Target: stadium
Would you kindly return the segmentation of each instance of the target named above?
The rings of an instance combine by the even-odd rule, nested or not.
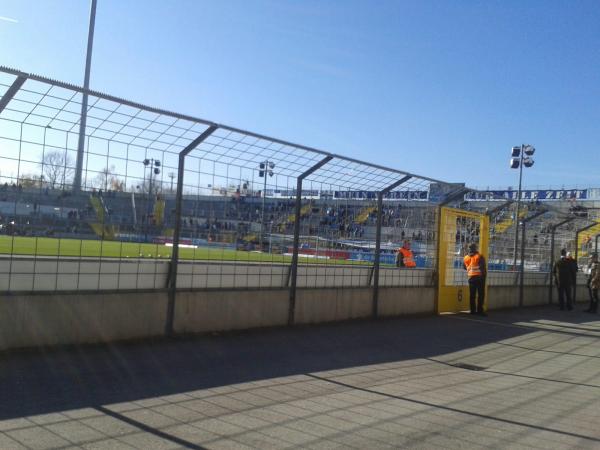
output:
[[[316,449],[597,449],[600,445],[600,321],[598,317],[600,218],[598,60],[590,49],[600,47],[600,4],[592,2],[503,2],[320,1],[138,2],[62,0],[58,2],[15,0],[0,3],[0,294],[0,450],[151,449],[219,450]]]

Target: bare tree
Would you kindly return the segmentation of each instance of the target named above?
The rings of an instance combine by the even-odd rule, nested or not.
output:
[[[54,189],[57,184],[65,184],[70,181],[74,173],[73,162],[66,151],[63,152],[56,150],[54,151],[50,151],[43,154],[41,166],[42,168],[42,172],[48,185]]]
[[[93,183],[96,188],[102,189],[106,191],[109,190],[121,192],[125,191],[125,185],[124,181],[119,178],[115,172],[115,166],[113,165],[109,167],[106,167],[99,172],[95,178]]]
[[[19,176],[17,184],[21,186],[21,187],[25,189],[34,188],[38,188],[42,187],[43,183],[43,177],[39,175],[31,174],[24,174]]]

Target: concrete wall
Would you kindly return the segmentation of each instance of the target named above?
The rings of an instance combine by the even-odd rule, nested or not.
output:
[[[371,288],[361,288],[349,289],[303,289],[297,291],[296,302],[295,323],[301,324],[315,323],[337,321],[370,317],[372,313],[372,306],[373,292]]]
[[[26,294],[0,296],[0,350],[16,348],[104,342],[159,336],[164,334],[168,296],[165,291],[134,292]],[[176,333],[192,333],[233,330],[286,325],[288,320],[289,289],[266,290],[202,290],[177,292],[174,326]],[[318,288],[297,290],[295,320],[297,324],[319,323],[371,317],[373,293],[371,288]],[[380,292],[380,316],[434,313],[435,289],[431,287],[406,287],[402,288],[382,288]]]
[[[13,348],[82,343],[105,342],[163,335],[166,321],[167,292],[155,289],[165,285],[167,264],[163,261],[59,261],[14,260],[3,280],[10,278],[10,285],[0,283],[0,289],[18,287],[26,291],[62,289],[69,292],[32,293],[28,292],[0,295],[0,350]],[[290,293],[285,286],[289,267],[256,264],[182,263],[180,282],[194,290],[180,290],[177,295],[174,326],[176,333],[190,333],[231,330],[287,325]],[[367,266],[301,266],[299,273],[295,320],[300,325],[371,317],[373,292],[368,286],[371,268]],[[383,317],[435,313],[436,289],[433,285],[434,274],[431,270],[382,268],[380,275],[379,314]],[[518,290],[514,273],[491,272],[488,293],[489,309],[518,307]],[[525,279],[524,302],[526,306],[547,304],[549,274],[527,273]],[[587,301],[587,292],[583,284],[578,289],[580,300]],[[142,286],[148,286],[148,291],[138,290]],[[118,291],[126,287],[134,290]],[[578,281],[586,281],[583,275]]]
[[[490,310],[496,309],[513,308],[519,306],[519,286],[489,286],[487,303]],[[524,306],[531,306],[544,305],[548,304],[548,286],[524,286],[523,293],[523,302]]]
[[[177,333],[191,333],[243,329],[284,325],[288,323],[289,295],[289,290],[277,290],[229,291],[183,291],[177,293],[174,324],[174,328]]]
[[[0,351],[13,348],[101,342],[157,336],[164,334],[167,302],[166,292],[135,292],[129,293],[26,295],[4,296],[0,298]]]
[[[433,314],[435,311],[436,297],[436,289],[433,287],[416,287],[386,288],[379,289],[379,315],[385,317],[415,314]]]

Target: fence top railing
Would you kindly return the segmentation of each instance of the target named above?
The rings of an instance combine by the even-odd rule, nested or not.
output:
[[[163,153],[178,153],[210,126],[217,127],[216,133],[194,152],[198,157],[209,158],[215,164],[225,164],[255,171],[258,163],[265,161],[275,162],[278,176],[294,178],[325,156],[330,156],[334,159],[305,180],[310,185],[329,186],[329,190],[342,189],[360,191],[380,191],[402,178],[410,176],[409,180],[394,191],[427,191],[432,183],[450,187],[448,182],[381,165],[374,162],[364,161],[205,119],[143,104],[69,83],[7,67],[0,66],[0,75],[16,77],[10,80],[0,78],[0,95],[4,94],[17,77],[25,77],[26,81],[2,113],[2,118],[17,123],[25,123],[47,129],[75,133],[79,129],[82,94],[90,96],[86,132],[88,142],[87,151],[94,155],[95,149],[94,138],[143,149],[152,158],[152,151]],[[164,165],[174,170],[176,163],[172,160]],[[88,169],[100,171],[101,167]]]

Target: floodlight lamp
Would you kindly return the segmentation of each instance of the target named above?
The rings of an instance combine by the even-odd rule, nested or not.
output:
[[[265,173],[265,172],[261,170],[260,172],[259,170],[259,177],[264,177]]]
[[[265,163],[263,162],[259,164],[259,168],[262,169],[266,168],[265,167]]]
[[[160,174],[160,169],[156,168],[154,168],[154,174],[156,175]]]
[[[160,167],[161,165],[160,161],[155,161],[154,164],[156,167]]]
[[[275,165],[273,162],[269,162],[269,167],[270,169],[274,169]]]
[[[143,162],[144,165],[147,166],[150,164],[150,160],[148,159],[144,159]]]
[[[512,149],[511,155],[513,158],[517,158],[520,157],[521,148],[518,146],[513,146]]]
[[[524,154],[528,156],[533,156],[534,152],[535,154],[535,149],[534,147],[530,145],[526,145],[524,148]]]
[[[511,169],[515,169],[519,168],[520,162],[518,158],[511,158],[510,161],[510,167]]]
[[[533,159],[529,157],[525,157],[523,160],[523,163],[525,167],[532,167],[534,165],[534,161]]]
[[[273,172],[272,170],[268,170],[270,171],[268,172],[270,177],[272,177],[274,173]]]

